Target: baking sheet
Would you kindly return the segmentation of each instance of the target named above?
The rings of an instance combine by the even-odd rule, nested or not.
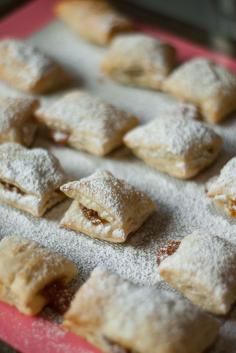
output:
[[[170,239],[181,238],[194,230],[216,234],[236,243],[236,224],[216,213],[205,196],[204,190],[206,181],[212,176],[217,174],[226,161],[236,154],[236,119],[232,116],[223,124],[215,128],[225,140],[223,150],[217,162],[210,168],[192,181],[180,181],[153,170],[131,155],[127,149],[121,148],[105,158],[101,158],[67,148],[54,146],[48,141],[38,137],[35,145],[45,147],[52,151],[60,160],[67,173],[75,180],[88,175],[98,169],[108,169],[117,176],[125,179],[146,192],[157,202],[157,212],[123,245],[115,245],[92,239],[83,235],[59,228],[59,221],[71,202],[66,201],[47,213],[43,219],[36,219],[27,214],[0,204],[0,238],[16,233],[30,238],[65,255],[76,263],[80,269],[80,284],[84,281],[95,266],[101,265],[136,283],[147,285],[162,286],[157,273],[156,258],[156,250]],[[28,41],[42,49],[47,53],[61,62],[76,78],[75,86],[88,90],[112,103],[137,115],[143,123],[158,117],[158,113],[174,102],[172,98],[168,97],[161,93],[118,85],[103,76],[100,71],[99,65],[104,54],[104,49],[96,47],[76,38],[71,32],[60,23],[55,21],[41,31],[33,35]],[[220,337],[212,352],[217,353],[236,353],[236,311],[233,309],[222,329]],[[17,95],[19,93],[0,83],[0,95]],[[54,348],[55,352],[62,352],[59,342]],[[53,100],[56,95],[50,95],[46,100]],[[28,336],[20,338],[29,340],[33,339]],[[87,346],[84,352],[89,351]],[[52,332],[49,339],[54,336]]]

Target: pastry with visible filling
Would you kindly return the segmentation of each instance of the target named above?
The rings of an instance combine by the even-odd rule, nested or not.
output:
[[[62,0],[56,5],[55,10],[56,15],[77,34],[86,40],[99,45],[106,45],[111,41],[113,37],[120,33],[130,31],[133,29],[133,25],[131,21],[119,13],[112,7],[108,1],[104,0]]]
[[[65,95],[54,102],[40,107],[36,112],[36,116],[39,122],[45,124],[50,131],[50,134],[55,143],[67,144],[77,149],[84,150],[92,154],[102,156],[107,154],[122,144],[123,135],[138,124],[138,119],[132,115],[123,111],[84,91],[74,91]]]
[[[56,204],[64,199],[64,194],[60,192],[59,188],[66,180],[65,174],[58,160],[49,152],[41,148],[37,148],[29,150],[19,144],[13,143],[5,143],[0,146],[0,202],[8,204],[14,207],[28,212],[37,217],[42,216],[45,212]]]
[[[146,220],[155,209],[154,202],[145,194],[123,180],[115,177],[108,171],[98,171],[90,176],[79,181],[75,181],[65,184],[60,188],[66,195],[74,200],[60,223],[62,227],[68,228],[85,234],[95,238],[117,243],[124,242],[129,234],[135,232]]]
[[[33,118],[34,113],[38,106],[38,102],[36,99],[20,97],[15,98],[11,97],[0,97],[0,143],[9,142],[14,142],[29,146],[33,143],[37,127],[37,126]]]
[[[213,202],[216,207],[221,210],[226,214],[231,217],[236,217],[236,156],[226,163],[226,165],[222,169],[219,176],[213,179],[208,183],[207,188],[207,195]]]
[[[27,315],[35,315],[41,311],[43,307],[50,303],[47,292],[51,286],[55,286],[56,283],[61,283],[61,288],[67,286],[73,279],[77,273],[76,267],[72,262],[35,242],[20,236],[11,236],[3,239],[0,243],[0,300],[16,307],[21,312]]]
[[[222,143],[221,138],[216,134],[212,128],[201,122],[190,119],[183,115],[161,113],[159,117],[147,124],[136,128],[125,135],[124,140],[125,144],[132,150],[134,154],[145,161],[149,165],[160,171],[164,172],[172,176],[182,179],[192,178],[212,163],[216,158],[220,150]]]
[[[65,315],[64,324],[68,329],[85,338],[106,353],[178,353],[201,353],[214,342],[218,332],[219,325],[216,319],[206,314],[186,300],[173,293],[152,287],[145,287],[137,286],[117,276],[99,268],[95,268],[87,282],[79,290],[71,304],[69,311]]]
[[[158,268],[161,277],[174,288],[179,291],[195,304],[205,310],[215,314],[225,314],[230,310],[231,306],[236,299],[236,246],[228,241],[217,236],[195,232],[187,236],[182,240],[173,253],[162,260]]]
[[[223,120],[232,112],[236,109],[236,76],[225,68],[224,67],[204,58],[195,58],[183,64],[171,73],[163,83],[163,88],[166,92],[197,105],[204,120],[210,123],[217,123]]]
[[[120,35],[113,40],[102,62],[102,71],[115,80],[121,83],[134,86],[139,86],[152,89],[160,89],[163,81],[171,71],[175,64],[175,50],[172,46],[157,39],[144,34],[129,34],[125,35]]]
[[[55,90],[63,86],[68,83],[69,77],[60,66],[59,64],[44,54],[38,49],[25,42],[15,39],[5,39],[0,41],[0,79],[5,81],[14,87],[20,90],[32,93],[43,93]]]

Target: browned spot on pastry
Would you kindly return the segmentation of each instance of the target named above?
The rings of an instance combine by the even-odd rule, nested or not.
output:
[[[125,71],[125,72],[128,76],[133,77],[141,76],[145,73],[144,72],[141,68],[136,67],[136,68],[134,67],[132,68],[131,68]]]
[[[135,353],[134,351],[121,346],[121,345],[118,344],[109,339],[110,338],[105,337],[104,338],[106,342],[110,347],[112,353]]]
[[[70,287],[67,286],[60,281],[59,281],[52,283],[47,286],[43,289],[43,295],[46,299],[50,307],[58,313],[62,315],[63,314],[68,310],[75,293],[75,290]]]
[[[4,187],[6,189],[9,191],[18,193],[22,195],[26,194],[20,189],[14,185],[12,184],[6,183],[8,182],[1,181],[1,183]]]
[[[91,209],[86,208],[86,207],[81,204],[80,203],[80,207],[84,215],[87,219],[91,221],[92,224],[97,225],[109,223],[104,219],[100,218],[97,212]]]
[[[169,240],[166,246],[160,248],[157,254],[157,262],[158,266],[160,265],[163,260],[169,256],[170,256],[176,252],[181,242],[180,240]]]
[[[69,134],[68,133],[56,130],[52,130],[51,128],[50,133],[50,135],[52,139],[55,143],[63,145],[67,144],[69,138]]]

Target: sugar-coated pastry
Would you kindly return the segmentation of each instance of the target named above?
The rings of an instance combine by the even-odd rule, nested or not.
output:
[[[236,109],[236,79],[235,75],[222,66],[219,65],[205,58],[195,58],[181,65],[180,67],[173,71],[163,84],[163,89],[167,92],[187,101],[191,102],[199,107],[203,119],[211,123],[217,123],[226,118],[226,116]]]
[[[108,171],[98,171],[90,176],[79,181],[74,181],[66,184],[61,187],[61,191],[74,200],[69,209],[64,216],[60,224],[64,227],[83,233],[95,238],[117,243],[124,242],[129,234],[135,232],[146,220],[155,209],[154,202],[145,194],[123,180],[115,177]]]
[[[179,291],[194,303],[203,309],[216,314],[225,314],[229,311],[232,304],[236,299],[236,246],[228,241],[217,236],[213,236],[205,233],[194,232],[183,239],[177,247],[176,251],[170,256],[168,256],[160,263],[159,270],[161,277],[173,287]]]
[[[102,62],[102,71],[118,82],[134,86],[139,86],[154,89],[160,89],[163,81],[172,69],[175,63],[175,49],[171,46],[147,35],[143,34],[127,34],[118,36],[114,39]]]
[[[124,140],[125,144],[140,158],[148,164],[158,170],[178,178],[185,179],[193,177],[212,163],[219,153],[222,143],[221,138],[214,132],[212,128],[201,122],[187,118],[184,114],[170,114],[162,113],[159,117],[147,124],[136,128],[125,135]]]
[[[49,128],[52,139],[57,143],[67,144],[77,149],[84,150],[93,154],[103,156],[122,144],[123,135],[138,124],[138,119],[132,115],[123,111],[84,91],[73,91],[63,96],[50,104],[43,106],[36,111],[36,116],[39,122],[43,123]]]
[[[68,76],[60,66],[53,60],[44,54],[38,49],[25,42],[14,39],[5,39],[0,41],[0,79],[5,81],[16,88],[20,90],[32,93],[43,93],[55,90],[65,85],[68,81]]]
[[[109,43],[114,36],[120,33],[130,31],[133,29],[133,23],[124,16],[118,13],[111,5],[108,1],[104,0],[62,0],[56,5],[55,10],[57,16],[70,27],[73,31],[84,39],[99,45],[105,45]]]
[[[190,103],[182,101],[177,100],[169,103],[167,105],[165,100],[164,106],[161,111],[160,114],[164,114],[174,116],[177,118],[180,117],[185,117],[189,119],[198,120],[202,119],[201,118],[198,108],[194,105]]]
[[[16,142],[28,146],[32,145],[36,132],[37,126],[33,118],[34,113],[38,106],[38,102],[36,99],[30,98],[19,97],[15,98],[11,97],[0,97],[0,143],[9,142]]]
[[[37,148],[29,150],[19,144],[13,143],[5,143],[0,146],[0,202],[5,203],[30,213],[35,216],[40,217],[49,209],[59,202],[64,199],[64,195],[59,190],[60,186],[65,182],[66,178],[58,160],[49,152],[41,148]]]
[[[49,303],[49,299],[47,293],[50,287],[56,283],[61,283],[61,286],[68,284],[75,276],[77,272],[75,265],[70,261],[58,254],[41,246],[41,245],[31,240],[18,236],[11,236],[3,239],[0,243],[0,300],[16,307],[21,312],[27,315],[34,315],[38,313]]]
[[[69,310],[65,315],[64,325],[70,330],[85,338],[104,352],[109,353],[117,352],[124,353],[201,353],[214,342],[218,332],[219,325],[216,319],[209,316],[186,300],[173,293],[150,287],[142,287],[134,285],[113,274],[96,267],[88,280],[77,293]]]
[[[207,194],[209,198],[211,198],[216,207],[221,210],[229,216],[232,217],[236,217],[236,157],[234,157],[226,163],[226,165],[222,169],[219,176],[213,179],[208,183],[207,188]]]

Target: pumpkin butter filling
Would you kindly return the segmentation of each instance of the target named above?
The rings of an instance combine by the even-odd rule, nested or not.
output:
[[[59,314],[63,314],[68,310],[75,293],[74,289],[70,287],[61,280],[57,280],[52,283],[48,284],[42,291],[42,294],[45,299],[50,307]]]
[[[110,223],[108,221],[104,219],[99,216],[98,212],[91,209],[89,209],[80,203],[79,205],[82,212],[85,217],[94,225],[98,225]]]

